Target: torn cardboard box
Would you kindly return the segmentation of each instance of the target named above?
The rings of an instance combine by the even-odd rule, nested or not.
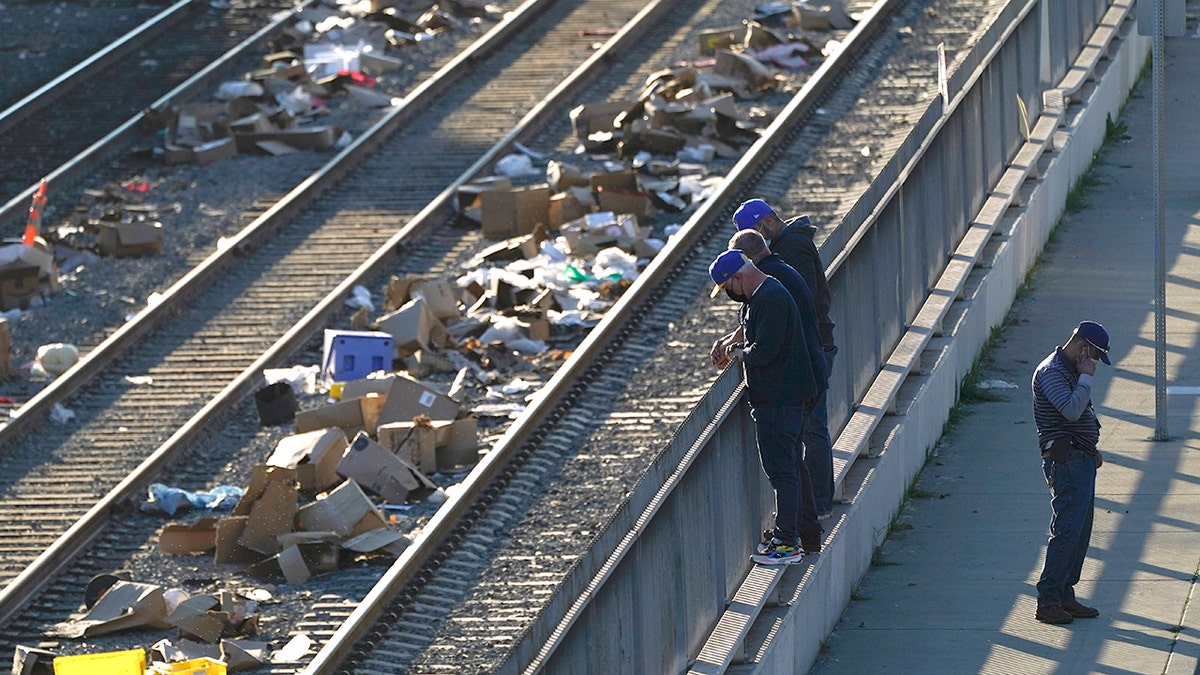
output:
[[[405,503],[411,494],[435,490],[436,486],[413,465],[377,443],[364,433],[360,433],[352,441],[349,449],[340,462],[337,469],[339,474],[354,480],[364,489],[372,492],[391,503]]]
[[[322,495],[318,495],[317,499],[301,508],[296,517],[297,523],[303,530],[311,532],[333,532],[344,539],[375,529],[386,526],[386,520],[354,480],[347,480],[335,489]]]

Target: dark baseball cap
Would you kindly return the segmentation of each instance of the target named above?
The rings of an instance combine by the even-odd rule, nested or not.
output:
[[[1109,347],[1109,335],[1105,329],[1101,324],[1090,321],[1083,321],[1076,328],[1075,333],[1089,344],[1094,349],[1099,353],[1099,357],[1102,362],[1107,365],[1112,365],[1108,355]]]

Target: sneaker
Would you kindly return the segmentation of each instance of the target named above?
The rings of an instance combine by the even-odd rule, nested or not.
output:
[[[832,509],[819,514],[817,517],[818,521],[824,521],[830,519],[832,516]]]
[[[1067,624],[1072,623],[1073,619],[1072,615],[1061,605],[1057,604],[1041,606],[1037,608],[1035,617],[1039,621],[1050,624]]]
[[[785,565],[796,564],[802,561],[803,554],[797,546],[784,544],[775,540],[770,549],[764,553],[759,553],[751,556],[751,561],[765,565]]]
[[[1094,618],[1099,615],[1099,611],[1095,608],[1086,606],[1080,603],[1075,598],[1062,603],[1062,607],[1071,617],[1078,618]]]
[[[812,541],[804,541],[802,538],[801,546],[805,555],[814,555],[819,554],[822,548],[822,543],[819,538]]]

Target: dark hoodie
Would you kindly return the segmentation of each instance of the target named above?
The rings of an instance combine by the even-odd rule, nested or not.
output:
[[[814,240],[817,228],[812,225],[806,214],[787,221],[785,226],[776,237],[770,240],[770,250],[779,256],[803,277],[812,294],[817,317],[818,330],[820,341],[826,351],[836,351],[833,335],[834,324],[829,317],[831,302],[831,295],[820,256]]]

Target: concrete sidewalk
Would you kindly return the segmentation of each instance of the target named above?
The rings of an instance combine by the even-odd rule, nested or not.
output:
[[[1200,557],[1200,395],[1169,396],[1168,442],[1155,442],[1154,339],[1154,215],[1151,81],[1147,76],[1128,103],[1123,118],[1130,140],[1107,146],[1095,172],[1101,183],[1088,194],[1089,208],[1064,219],[1033,276],[1030,291],[1017,300],[980,379],[1017,386],[994,390],[1002,400],[965,405],[966,414],[941,441],[872,570],[867,573],[811,672],[816,675],[876,673],[1168,673],[1174,675],[1200,673],[1200,595],[1196,589]],[[1034,620],[1035,598],[1051,513],[1032,422],[1030,384],[1032,369],[1084,319],[1102,322],[1110,332],[1114,367],[1099,366],[1093,397],[1102,425],[1100,446],[1107,461],[1098,474],[1096,515],[1090,551],[1077,592],[1084,603],[1098,607],[1101,616],[1064,626],[1045,625]],[[1200,92],[1200,38],[1167,39],[1165,100],[1167,219],[1168,385],[1200,387]]]

